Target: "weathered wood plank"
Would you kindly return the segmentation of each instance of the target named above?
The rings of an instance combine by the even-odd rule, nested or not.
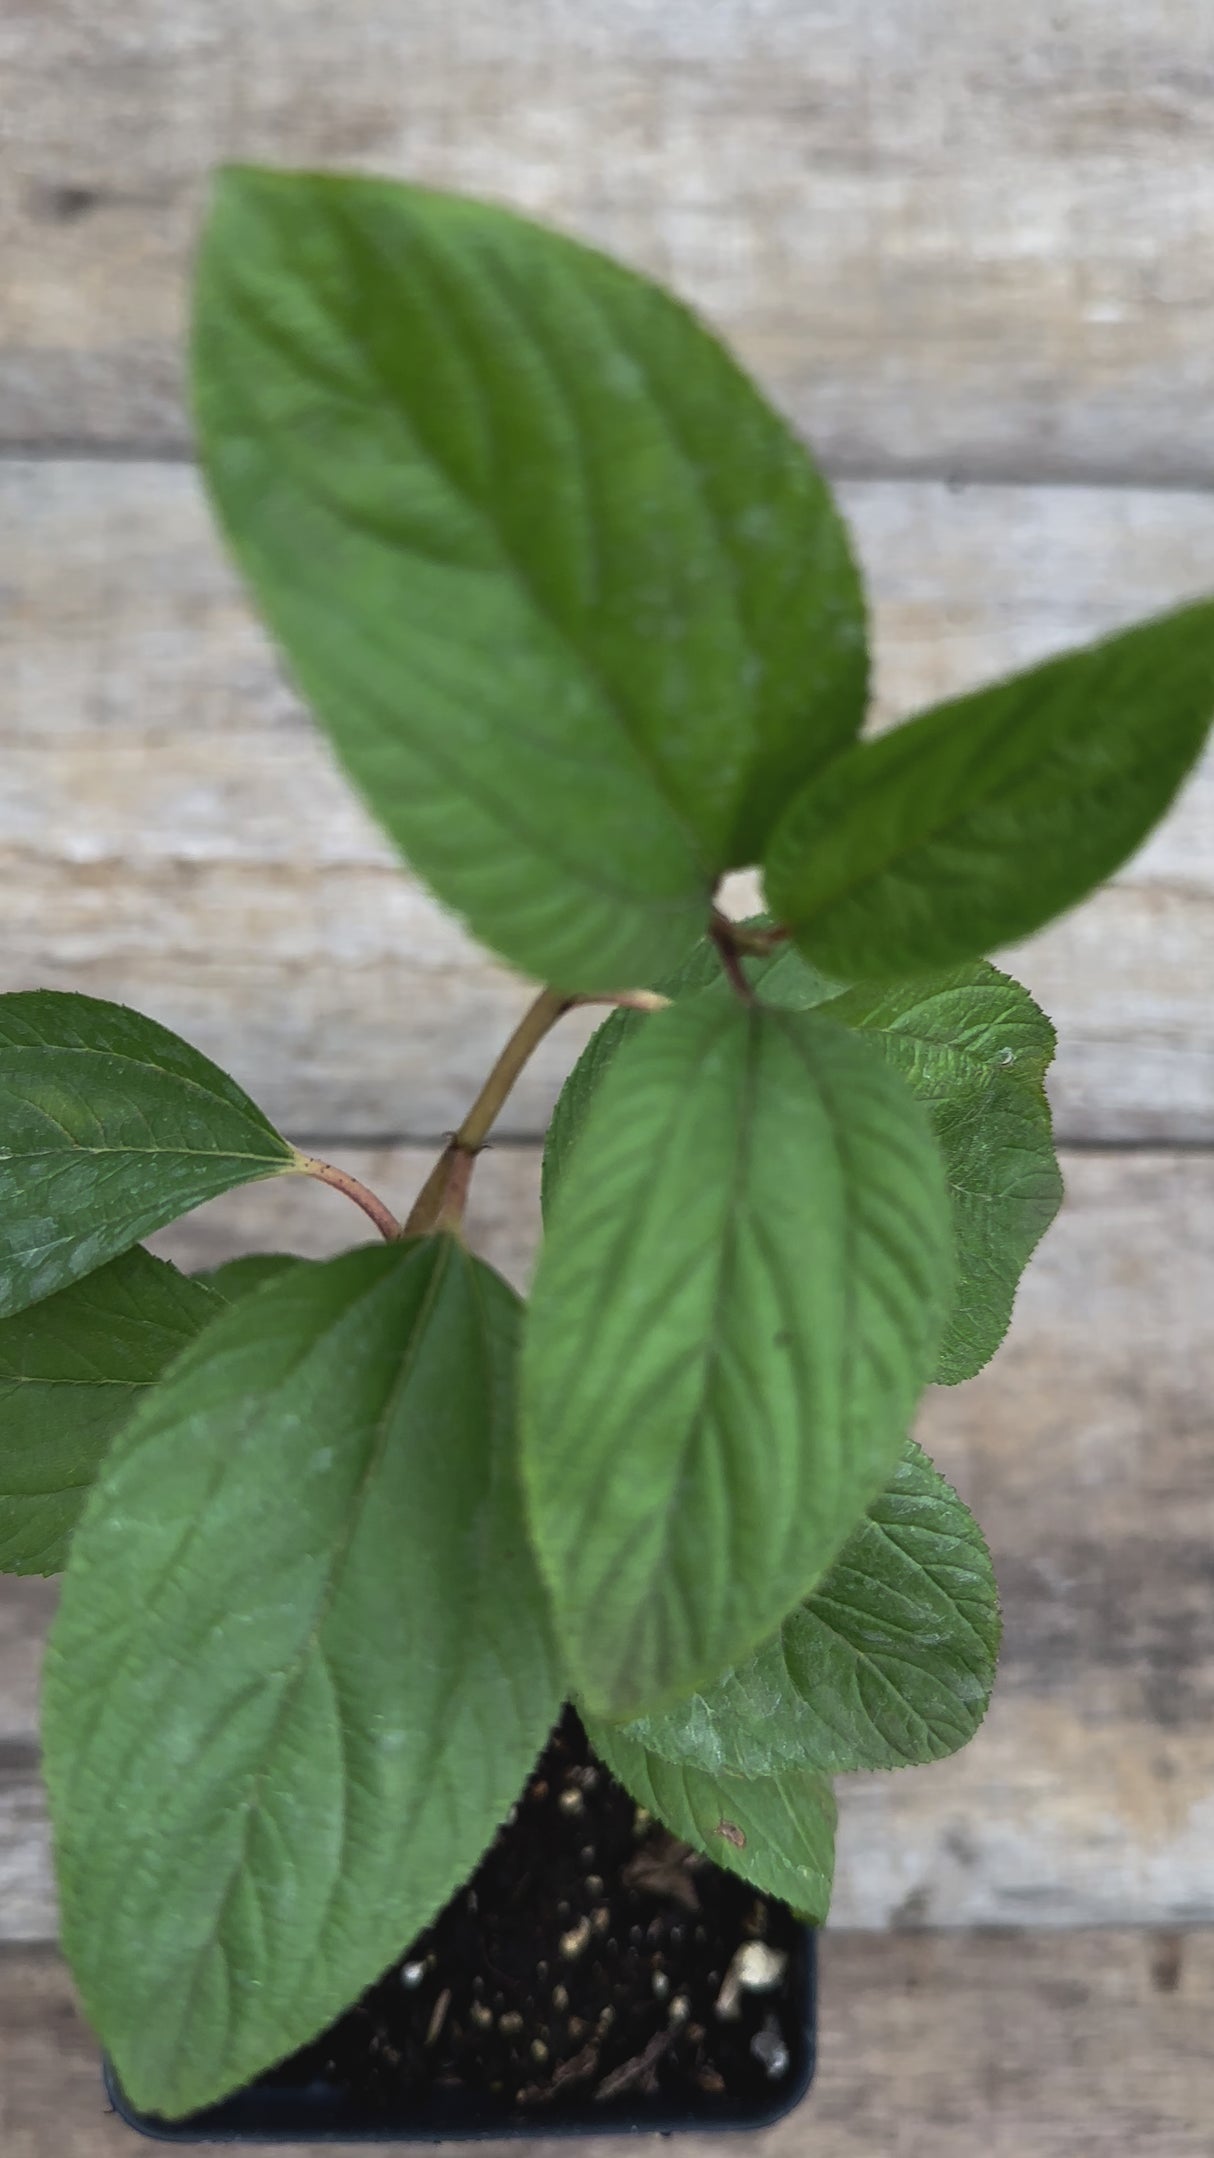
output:
[[[1068,1156],[1068,1205],[1026,1279],[1011,1341],[974,1385],[931,1395],[921,1424],[924,1442],[979,1513],[992,1546],[1005,1607],[1005,1642],[996,1700],[985,1728],[965,1754],[927,1770],[850,1780],[844,1788],[835,1922],[842,1927],[1214,1921],[1214,1491],[1209,1472],[1214,1366],[1214,1156]],[[185,1265],[209,1264],[238,1248],[300,1248],[318,1255],[361,1235],[360,1218],[329,1194],[288,1179],[219,1200],[158,1241]],[[0,1832],[0,1936],[42,1938],[54,1923],[44,1824],[29,1758],[12,1760]],[[535,1236],[535,1154],[519,1147],[490,1153],[477,1169],[474,1238],[521,1284]],[[342,1151],[347,1166],[404,1203],[426,1162],[421,1152]],[[4,1727],[21,1737],[18,1681]],[[31,1584],[9,1588],[14,1603]]]
[[[1070,1934],[830,1936],[823,1948],[819,2071],[809,2099],[782,2123],[747,2140],[758,2158],[972,2158],[976,2150],[1003,2158],[1207,2158],[1214,2107],[1214,2055],[1208,2041],[1214,2002],[1214,1936],[1201,1932],[1163,1934],[1122,1929]],[[69,1976],[53,1950],[27,1948],[0,1956],[0,2139],[6,2158],[130,2158],[130,2131],[108,2112],[99,2078],[97,2046],[79,2014]],[[557,2158],[567,2146],[538,2136],[533,2141],[486,2147],[490,2158]],[[354,2145],[283,2145],[283,2158],[354,2158]],[[716,2158],[718,2139],[695,2134],[680,2139],[688,2158]],[[597,2141],[602,2158],[629,2158],[630,2138]]]
[[[22,1748],[28,1748],[38,1722],[38,1692],[43,1641],[57,1602],[57,1587],[53,1581],[0,1575],[0,1763],[8,1750],[10,1766],[23,1760]]]
[[[293,1129],[428,1136],[456,1121],[527,992],[465,937],[401,869],[292,699],[214,541],[193,473],[179,466],[0,465],[0,751],[0,882],[6,921],[0,985],[82,987],[145,1007],[235,1069],[267,1108]],[[850,485],[843,494],[874,589],[879,721],[1208,587],[1214,573],[1214,496],[1069,488],[965,489],[906,482]],[[1058,1020],[1062,1045],[1053,1087],[1060,1132],[1069,1139],[1214,1138],[1214,758],[1209,759],[1157,836],[1110,890],[1028,948],[1015,962]],[[507,1112],[507,1132],[536,1135],[578,1041],[578,1022],[568,1022],[542,1051]]]
[[[221,17],[205,0],[133,0],[116,15],[79,0],[8,0],[2,45],[9,182],[0,230],[0,412],[7,441],[180,442],[186,269],[208,167],[228,156],[378,169],[499,196],[602,243],[672,281],[711,316],[835,464],[1039,478],[1087,473],[1192,482],[1213,472],[1210,262],[1214,225],[1206,152],[1214,110],[1214,25],[1201,0],[1157,0],[1149,11],[1103,0],[1055,0],[1010,14],[1000,0],[973,0],[962,18],[943,0],[875,11],[836,0],[687,0],[586,11],[547,0],[469,0],[454,15],[444,0],[351,0],[337,19],[322,0],[274,0]]]

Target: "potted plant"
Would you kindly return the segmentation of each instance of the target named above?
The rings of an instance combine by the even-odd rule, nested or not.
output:
[[[1193,605],[862,738],[867,662],[862,590],[839,514],[806,453],[715,339],[665,292],[595,253],[498,209],[388,182],[238,169],[221,177],[199,257],[194,363],[200,455],[222,527],[287,663],[352,778],[413,867],[497,955],[544,985],[404,1220],[340,1169],[297,1150],[229,1077],[154,1021],[80,995],[0,997],[0,1557],[13,1570],[65,1573],[45,1684],[45,1748],[67,1956],[133,2116],[172,2132],[465,2134],[771,2117],[805,2086],[812,1982],[802,1923],[826,1917],[832,1866],[833,1774],[938,1759],[973,1735],[992,1687],[999,1617],[989,1557],[974,1519],[909,1436],[923,1387],[971,1377],[1006,1331],[1018,1277],[1061,1198],[1044,1087],[1051,1025],[988,955],[1081,899],[1140,843],[1198,756],[1214,702],[1214,605]],[[514,1078],[547,1028],[586,1000],[614,1007],[565,1084],[545,1150],[545,1241],[527,1308],[462,1238],[467,1185]],[[344,1188],[380,1237],[321,1264],[273,1254],[186,1279],[139,1242],[201,1201],[253,1179],[301,1173]],[[759,865],[768,913],[739,924],[717,908],[720,879]]]

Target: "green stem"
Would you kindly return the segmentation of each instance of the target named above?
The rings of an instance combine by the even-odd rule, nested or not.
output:
[[[435,1163],[404,1224],[404,1235],[426,1234],[439,1227],[455,1226],[462,1219],[473,1161],[483,1148],[494,1123],[528,1059],[551,1028],[578,1000],[547,988],[538,995],[506,1043],[467,1115]]]

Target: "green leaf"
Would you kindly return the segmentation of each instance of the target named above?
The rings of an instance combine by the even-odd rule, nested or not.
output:
[[[721,346],[670,295],[607,258],[499,208],[388,181],[242,169],[221,176],[201,250],[196,298],[195,399],[203,464],[231,546],[298,680],[371,808],[420,872],[483,940],[525,971],[569,989],[606,990],[643,982],[678,960],[702,928],[716,875],[757,858],[790,792],[855,735],[864,711],[866,664],[862,597],[843,526],[806,452]]]
[[[1028,935],[1089,892],[1131,855],[1167,808],[1202,747],[1214,708],[1214,603],[1183,609],[926,712],[881,737],[850,747],[791,803],[769,847],[765,868],[767,901],[812,961],[842,978],[884,980],[946,968]]]
[[[542,1204],[546,1216],[596,1090],[620,1046],[644,1027],[647,1015],[625,1008],[613,1011],[593,1035],[563,1085],[547,1132],[542,1167]],[[840,987],[817,973],[790,944],[769,954],[745,957],[742,968],[765,1002],[789,1009],[807,1009],[835,995]],[[661,993],[677,1002],[711,987],[729,995],[715,945],[705,937],[694,946],[682,965],[653,985]],[[761,928],[772,927],[769,917],[761,916],[742,926]]]
[[[781,1012],[708,995],[651,1017],[606,1073],[559,1188],[536,1278],[523,1352],[524,1463],[533,1531],[574,1682],[591,1711],[620,1719],[673,1701],[749,1653],[818,1579],[896,1463],[919,1390],[930,1371],[951,1286],[951,1233],[942,1166],[924,1116],[901,1081],[859,1037],[808,1012]]]
[[[614,1011],[592,1036],[567,1077],[557,1099],[544,1144],[541,1175],[541,1200],[545,1223],[549,1217],[557,1191],[602,1080],[624,1044],[644,1029],[647,1015],[627,1009]]]
[[[73,1529],[113,1439],[151,1387],[174,1360],[225,1308],[223,1298],[137,1247],[32,1308],[0,1321],[0,1571],[50,1575],[64,1567]]]
[[[221,1192],[296,1168],[298,1157],[238,1086],[212,1063],[159,1024],[119,1006],[72,994],[39,991],[0,996],[0,1317],[12,1314],[99,1267],[153,1231]]]
[[[239,1256],[194,1275],[193,1279],[216,1289],[229,1301],[234,1301],[259,1289],[268,1282],[295,1268],[308,1262],[295,1255],[279,1253],[254,1253]]]
[[[810,1923],[823,1924],[828,1914],[833,1879],[836,1806],[828,1779],[802,1769],[752,1779],[665,1760],[617,1728],[589,1719],[586,1726],[592,1745],[615,1778],[674,1835],[765,1893],[787,1902]]]
[[[764,1000],[786,1009],[819,1009],[822,1015],[863,1031],[926,1107],[945,1164],[958,1260],[954,1299],[933,1376],[939,1383],[955,1384],[974,1375],[992,1356],[1008,1330],[1019,1277],[1061,1203],[1062,1179],[1053,1148],[1050,1110],[1042,1082],[1054,1050],[1054,1029],[1023,987],[984,961],[922,983],[843,991],[817,972],[789,945],[744,962],[745,971]],[[648,1023],[640,1013],[616,1011],[592,1037],[558,1097],[543,1156],[543,1206],[547,1217],[593,1098],[619,1047]],[[727,994],[709,945],[662,987],[674,999],[703,992],[716,976],[715,995]]]
[[[965,1745],[982,1722],[993,1684],[1000,1629],[998,1599],[989,1553],[974,1517],[916,1443],[909,1441],[892,1481],[877,1497],[816,1591],[788,1616],[777,1634],[744,1663],[664,1714],[633,1722],[622,1735],[651,1754],[712,1774],[763,1776],[798,1769],[832,1773],[893,1768],[940,1759]]]
[[[560,1707],[561,1685],[524,1525],[511,1420],[519,1302],[502,1281],[445,1235],[301,1267],[228,1309],[117,1439],[74,1540],[48,1659],[44,1731],[65,1945],[87,2008],[135,2104],[173,2117],[213,2101],[309,2039],[377,1977],[466,1877],[512,1802]]]
[[[1053,1148],[1050,1110],[1042,1083],[1056,1044],[1053,1027],[1022,986],[983,961],[928,982],[851,990],[822,1007],[827,1016],[860,1028],[902,1076],[928,1111],[945,1166],[958,1256],[956,1292],[933,1376],[949,1385],[970,1378],[992,1357],[1007,1332],[1019,1277],[1062,1201],[1062,1178]]]

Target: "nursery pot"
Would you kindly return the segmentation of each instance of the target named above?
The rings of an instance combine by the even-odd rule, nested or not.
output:
[[[234,2096],[183,2121],[167,2122],[134,2109],[107,2062],[106,2087],[118,2113],[136,2130],[169,2141],[429,2143],[485,2139],[756,2128],[778,2119],[800,2100],[812,2079],[815,2047],[815,1943],[813,1933],[781,1906],[674,1842],[594,1760],[577,1719],[567,1711],[504,1829],[472,1878],[399,1962],[321,2037]]]

